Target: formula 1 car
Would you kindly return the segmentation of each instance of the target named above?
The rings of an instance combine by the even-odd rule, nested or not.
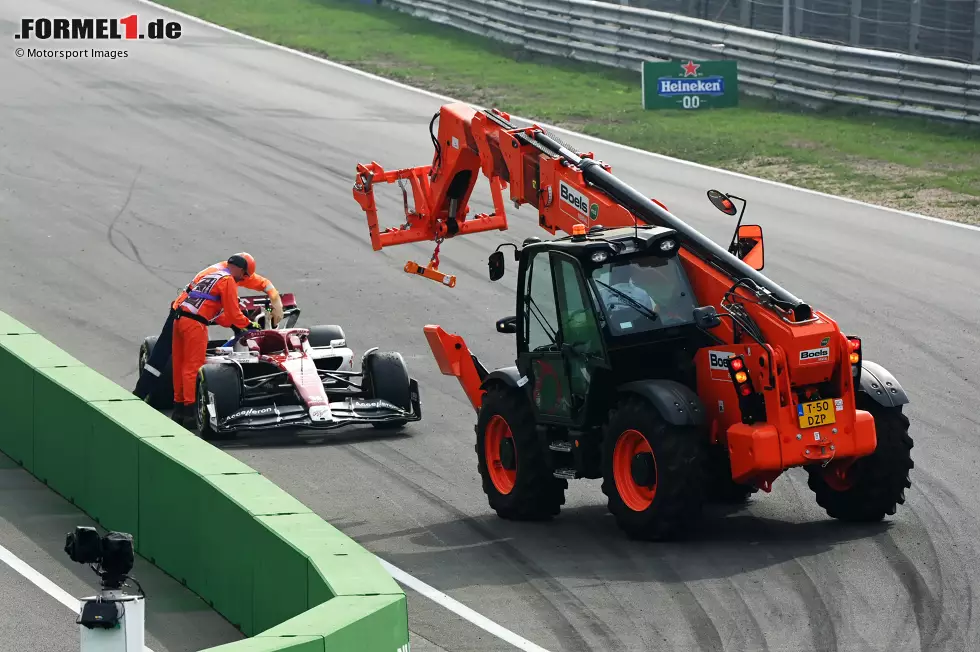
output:
[[[206,363],[198,373],[196,393],[197,431],[201,437],[208,440],[229,437],[242,430],[289,429],[331,429],[358,423],[370,423],[377,428],[398,428],[408,422],[421,420],[421,408],[417,381],[410,376],[401,353],[380,351],[374,346],[361,356],[359,373],[353,370],[354,353],[347,345],[343,329],[337,325],[320,325],[307,328],[295,327],[300,311],[291,293],[282,296],[284,317],[275,329],[269,325],[269,299],[263,296],[242,298],[242,311],[261,328],[242,332],[228,340],[211,340],[208,344]],[[169,361],[157,388],[148,400],[155,408],[167,408],[173,401],[172,368]],[[151,353],[157,337],[146,337],[140,348],[140,368]]]

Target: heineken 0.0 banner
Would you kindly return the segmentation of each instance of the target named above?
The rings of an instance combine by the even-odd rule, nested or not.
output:
[[[738,104],[737,61],[688,61],[642,62],[642,100],[644,109],[682,109],[691,110],[734,107]]]

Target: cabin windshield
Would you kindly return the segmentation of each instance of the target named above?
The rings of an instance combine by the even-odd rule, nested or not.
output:
[[[612,336],[625,336],[682,325],[694,323],[693,312],[697,305],[691,286],[680,260],[676,258],[666,259],[650,254],[619,261],[615,260],[593,269],[590,276],[592,290]]]

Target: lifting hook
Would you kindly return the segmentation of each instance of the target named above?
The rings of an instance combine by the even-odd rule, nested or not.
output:
[[[422,276],[431,280],[439,282],[449,287],[455,287],[456,281],[455,275],[450,275],[440,272],[438,268],[439,262],[439,250],[441,246],[442,238],[436,238],[436,247],[430,260],[427,266],[423,267],[413,261],[408,261],[404,268],[405,272]]]

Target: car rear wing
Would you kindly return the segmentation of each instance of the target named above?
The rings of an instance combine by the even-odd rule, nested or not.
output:
[[[249,317],[258,322],[263,329],[272,329],[268,320],[268,313],[271,308],[271,300],[265,295],[241,297],[242,311]],[[284,317],[277,326],[278,330],[294,328],[301,313],[301,309],[297,305],[294,294],[288,293],[281,295]]]

